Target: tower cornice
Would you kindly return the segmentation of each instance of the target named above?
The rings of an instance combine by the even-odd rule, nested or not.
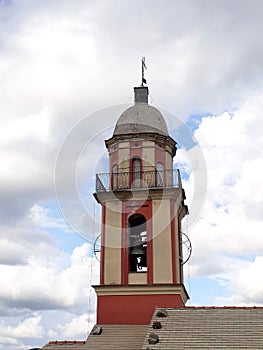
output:
[[[183,284],[165,284],[145,285],[141,285],[137,284],[135,285],[97,285],[93,285],[94,290],[95,289],[98,296],[105,296],[116,295],[114,296],[123,295],[121,296],[128,295],[153,295],[157,294],[162,295],[176,295],[180,294],[184,303],[190,298]]]
[[[168,150],[171,154],[173,158],[176,154],[176,142],[172,137],[163,135],[158,133],[149,133],[147,132],[143,133],[133,134],[129,133],[117,135],[112,136],[110,139],[104,141],[107,149],[119,142],[123,141],[140,140],[154,141],[155,142],[165,143],[167,151]]]

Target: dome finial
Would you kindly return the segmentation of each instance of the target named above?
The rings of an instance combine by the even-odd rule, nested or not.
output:
[[[145,57],[142,57],[141,64],[142,62],[142,80],[141,85],[143,88],[144,84],[147,84],[147,82],[145,78],[144,77],[144,72],[145,68],[147,71],[147,68],[145,62]]]
[[[145,78],[144,77],[144,70],[147,69],[145,62],[145,57],[142,57],[141,63],[142,65],[142,81],[140,86],[138,87],[134,87],[135,103],[144,103],[148,104],[148,93],[149,95],[148,87],[143,85],[147,83]]]

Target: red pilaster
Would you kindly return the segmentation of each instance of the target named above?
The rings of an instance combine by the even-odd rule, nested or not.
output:
[[[181,220],[179,212],[177,216],[178,222],[177,220],[178,227],[178,231],[179,239],[178,237],[179,251],[179,258],[180,270],[179,268],[180,274],[180,283],[184,282],[183,281],[183,268],[181,263],[183,262],[180,259],[181,256],[182,258],[182,241],[181,224]]]
[[[128,284],[128,258],[128,225],[127,214],[125,211],[124,201],[122,204],[122,238],[121,257],[121,284],[124,285]]]
[[[172,268],[173,282],[175,285],[176,281],[176,263],[177,265],[176,256],[176,241],[175,222],[175,204],[173,200],[171,200],[170,203],[170,211],[171,229],[171,238],[172,256]]]
[[[152,285],[153,283],[153,241],[152,222],[152,201],[148,201],[149,205],[149,214],[148,214],[150,217],[149,221],[146,217],[147,221],[147,281],[148,285]]]
[[[105,207],[106,206],[102,205],[102,226],[101,243],[101,249],[100,266],[100,284],[102,285],[104,284],[104,280],[105,258],[105,236],[106,212]]]

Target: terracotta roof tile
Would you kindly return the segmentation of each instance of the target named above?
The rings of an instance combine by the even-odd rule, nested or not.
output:
[[[44,346],[43,349],[52,350],[58,349],[61,350],[67,350],[71,349],[78,350],[84,350],[86,342],[84,341],[66,341],[68,340],[63,341],[59,341],[55,340],[57,341],[51,341]],[[87,347],[86,348],[87,350]]]

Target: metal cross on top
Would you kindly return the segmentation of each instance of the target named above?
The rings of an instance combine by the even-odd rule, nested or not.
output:
[[[142,61],[141,59],[142,65],[142,81],[141,86],[145,86],[143,85],[147,83],[147,82],[145,78],[144,77],[144,70],[147,69],[145,62],[145,57],[142,57]]]

